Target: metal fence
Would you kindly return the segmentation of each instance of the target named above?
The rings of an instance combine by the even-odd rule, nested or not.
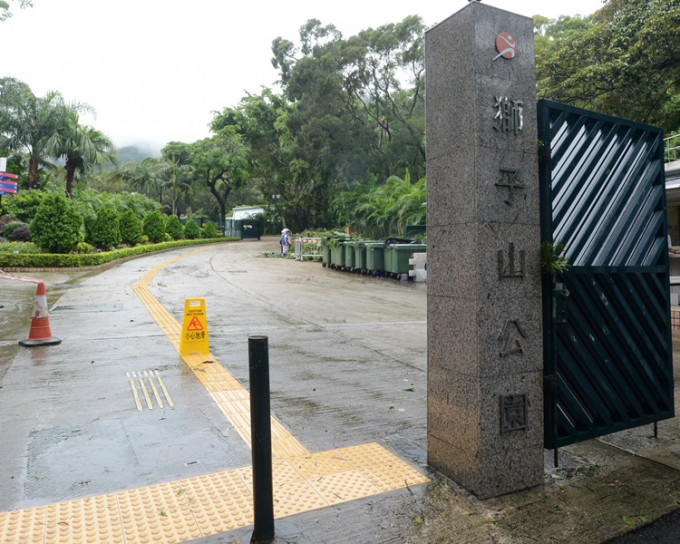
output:
[[[294,252],[296,260],[304,261],[306,259],[320,258],[322,255],[321,250],[322,242],[322,238],[300,237],[295,238],[295,248]]]
[[[669,137],[664,138],[665,162],[669,162],[673,161],[680,160],[680,133]]]

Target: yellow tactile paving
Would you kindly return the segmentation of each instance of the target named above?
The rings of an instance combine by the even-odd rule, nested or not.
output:
[[[125,491],[10,512],[0,513],[0,544],[148,544],[175,544],[253,524],[252,467],[241,468]],[[367,444],[311,454],[277,421],[272,417],[272,433],[274,513],[278,518],[428,482],[427,478],[376,443]],[[250,445],[250,417],[249,394],[233,376],[210,355],[182,357],[245,441]],[[195,253],[195,251],[161,263],[145,275],[133,288],[175,347],[179,348],[180,325],[145,288],[157,272],[170,263]],[[156,376],[168,402],[172,403],[160,376]],[[153,395],[160,403],[160,395],[152,384]],[[151,403],[148,389],[144,401]],[[129,377],[133,390],[135,376]],[[139,407],[141,399],[134,395]]]
[[[159,408],[165,408],[166,404],[169,408],[174,408],[174,404],[170,395],[158,371],[155,370],[151,371],[140,371],[126,372],[132,393],[134,402],[138,411],[143,411],[143,407],[140,396],[140,391],[146,402],[145,403],[148,409],[152,409],[157,406]],[[152,392],[155,403],[151,400],[151,396],[146,386],[146,382]]]
[[[235,469],[126,491],[0,514],[0,544],[44,543],[85,544],[102,542],[128,544],[154,543],[173,544],[253,524],[252,497],[252,467]],[[283,459],[273,459],[274,512],[278,518],[410,486],[426,483],[428,479],[375,443]]]
[[[140,401],[138,392],[135,383],[133,379],[129,379],[129,381],[133,395],[134,400],[137,407],[138,411],[142,411],[143,409]]]

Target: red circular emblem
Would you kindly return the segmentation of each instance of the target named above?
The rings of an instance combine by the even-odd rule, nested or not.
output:
[[[515,57],[518,51],[517,40],[513,36],[506,32],[501,32],[496,36],[495,43],[496,50],[499,55],[495,58],[502,57],[506,59],[511,59]]]

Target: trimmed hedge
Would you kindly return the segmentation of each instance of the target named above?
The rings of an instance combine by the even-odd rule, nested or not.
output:
[[[63,267],[74,268],[100,265],[124,258],[186,246],[208,244],[241,240],[230,236],[210,239],[192,240],[181,240],[148,245],[143,245],[111,251],[91,254],[20,254],[0,253],[0,268],[59,268]]]

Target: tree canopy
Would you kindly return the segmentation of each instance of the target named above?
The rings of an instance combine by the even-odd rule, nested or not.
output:
[[[13,15],[10,9],[12,3],[17,4],[21,8],[29,7],[32,6],[32,0],[0,0],[0,22],[4,21]]]
[[[657,125],[668,131],[677,130],[680,125],[680,4],[675,0],[610,0],[602,9],[586,19],[563,17],[555,21],[537,20],[537,72],[539,96],[597,111]]]

